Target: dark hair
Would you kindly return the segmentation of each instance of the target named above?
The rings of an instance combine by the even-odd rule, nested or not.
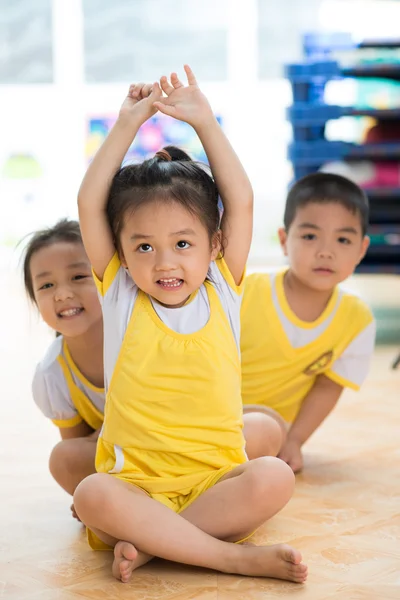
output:
[[[148,203],[155,201],[176,202],[193,214],[198,217],[206,229],[211,240],[220,227],[220,214],[218,206],[218,190],[210,171],[207,166],[193,161],[187,153],[173,146],[166,146],[151,158],[141,163],[124,166],[114,175],[110,190],[107,205],[107,214],[116,247],[120,251],[120,237],[124,222],[125,215]]]
[[[366,195],[357,184],[346,178],[337,174],[318,172],[304,177],[298,180],[289,191],[286,202],[284,217],[284,227],[288,231],[296,215],[297,209],[311,203],[325,204],[326,203],[339,203],[349,210],[352,214],[357,214],[360,218],[363,236],[367,233],[369,217],[369,206],[368,199]]]
[[[34,304],[36,303],[34,294],[32,278],[30,266],[32,256],[38,251],[43,248],[58,242],[67,242],[83,244],[79,223],[74,220],[62,219],[56,223],[53,227],[45,228],[34,233],[31,238],[24,251],[23,268],[23,275],[25,288],[28,296]]]

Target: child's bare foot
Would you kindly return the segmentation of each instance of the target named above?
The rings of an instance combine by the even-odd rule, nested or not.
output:
[[[251,576],[260,576],[287,580],[299,583],[304,583],[307,577],[308,571],[308,567],[301,562],[302,558],[299,551],[285,544],[269,546],[246,546],[242,547],[241,557],[235,571],[239,574]]]
[[[112,572],[115,578],[120,579],[123,583],[128,582],[134,569],[134,562],[138,555],[136,548],[130,542],[120,541],[114,546],[114,561],[112,567]]]
[[[125,583],[129,581],[134,570],[150,561],[153,557],[137,550],[131,542],[119,541],[114,548],[114,560],[112,570],[114,577]]]
[[[75,510],[74,505],[73,503],[70,507],[71,513],[72,513],[72,517],[76,519],[80,522],[81,522],[81,521],[78,515]]]

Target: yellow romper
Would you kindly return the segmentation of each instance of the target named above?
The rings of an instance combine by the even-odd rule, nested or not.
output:
[[[214,286],[222,287],[228,280],[230,293],[237,297],[236,305],[238,320],[240,316],[240,287],[236,286],[223,260],[213,264],[212,282],[206,281],[202,287],[208,298],[210,315],[206,324],[199,330],[189,334],[178,333],[165,325],[159,317],[149,296],[134,286],[115,255],[105,273],[103,283],[96,281],[101,293],[105,326],[105,348],[107,348],[107,327],[117,326],[110,312],[110,305],[118,309],[118,300],[123,304],[126,289],[136,296],[107,392],[104,424],[98,441],[96,467],[98,472],[109,473],[142,489],[151,497],[161,502],[176,512],[180,512],[229,471],[246,461],[242,428],[241,376],[239,352],[230,321]],[[90,531],[89,544],[96,549],[104,549],[105,545]],[[107,305],[106,298],[108,294],[112,297]]]
[[[71,428],[84,421],[95,430],[99,429],[103,422],[105,395],[103,388],[99,388],[90,383],[79,370],[73,361],[66,343],[61,335],[53,341],[41,362],[37,365],[32,384],[32,390],[34,401],[46,417],[50,418],[55,425],[60,428]]]
[[[246,280],[241,316],[242,394],[244,404],[260,404],[273,408],[289,423],[293,422],[304,399],[314,385],[317,375],[323,374],[342,386],[358,390],[367,374],[375,340],[375,322],[370,310],[360,298],[340,288],[335,289],[327,306],[318,319],[312,323],[303,321],[294,314],[286,300],[283,283],[285,271],[278,273],[258,273],[250,275]]]

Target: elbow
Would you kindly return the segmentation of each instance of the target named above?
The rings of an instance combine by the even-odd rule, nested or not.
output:
[[[250,188],[244,197],[245,199],[243,203],[245,208],[250,212],[253,213],[254,205],[254,195],[252,187],[250,185]]]
[[[84,201],[84,194],[82,193],[82,189],[81,187],[78,191],[77,198],[77,204],[79,209],[83,209],[81,208],[83,207],[85,202]]]
[[[250,209],[253,210],[254,206],[254,195],[253,190],[251,187],[250,190],[248,197],[248,204]]]
[[[248,180],[243,196],[244,200],[244,204],[251,210],[253,210],[254,204],[254,192],[251,184],[249,180]]]
[[[79,218],[84,218],[85,215],[91,212],[91,202],[88,202],[88,197],[83,193],[81,189],[80,189],[77,196],[77,202]]]

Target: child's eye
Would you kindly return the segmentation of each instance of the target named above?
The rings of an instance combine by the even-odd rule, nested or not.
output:
[[[81,274],[79,275],[75,275],[73,278],[73,280],[78,280],[85,279],[90,276],[89,275],[85,275]]]
[[[40,290],[50,289],[53,285],[52,283],[46,283],[42,285],[39,289]]]
[[[145,244],[141,244],[138,248],[138,251],[142,253],[147,253],[152,251],[153,249],[151,245],[144,243]]]
[[[312,240],[316,239],[316,235],[311,233],[307,234],[306,234],[302,236],[302,239],[307,240]]]
[[[343,237],[339,237],[341,238],[338,238],[339,243],[347,245],[351,244],[351,241],[347,238]]]
[[[182,249],[186,249],[190,247],[190,246],[189,242],[183,241],[185,240],[181,240],[176,244],[177,248]]]

